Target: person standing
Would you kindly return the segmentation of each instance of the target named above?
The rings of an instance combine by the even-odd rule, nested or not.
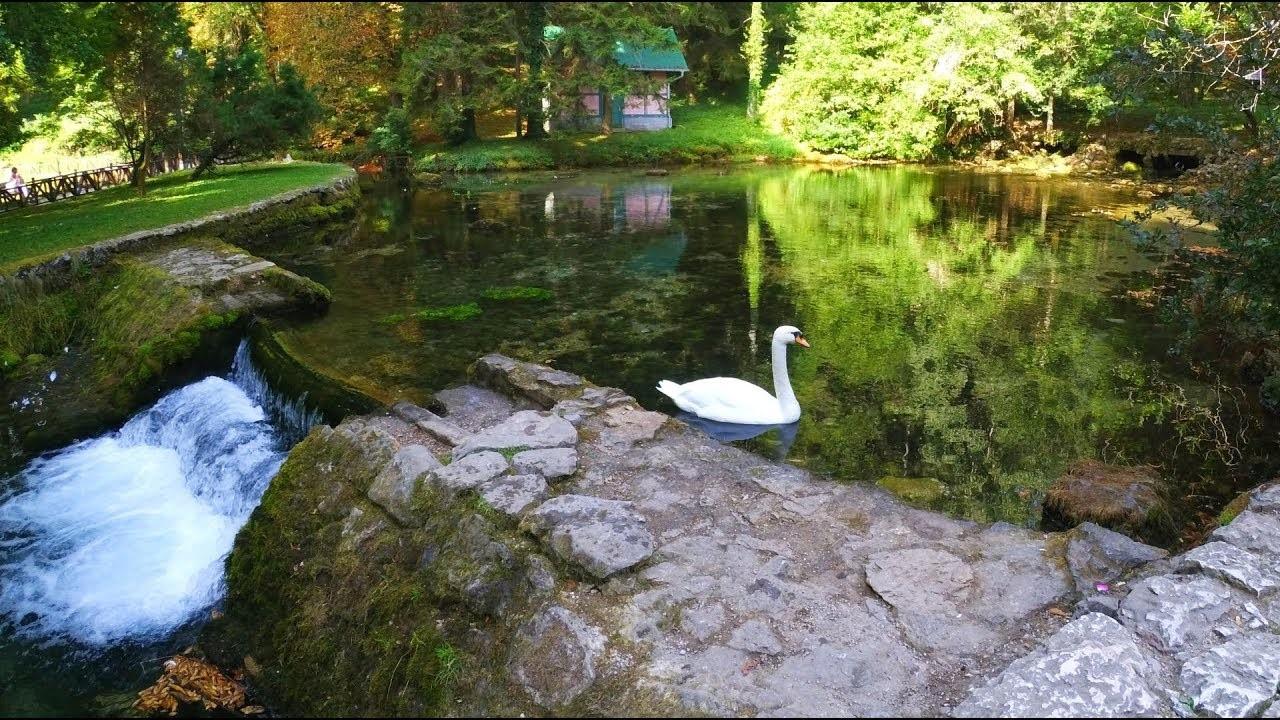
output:
[[[20,199],[25,199],[28,194],[24,180],[16,167],[11,167],[11,175],[9,179],[6,183],[6,189],[14,193]]]

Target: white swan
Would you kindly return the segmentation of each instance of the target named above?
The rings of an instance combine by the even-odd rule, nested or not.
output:
[[[716,377],[680,384],[665,380],[658,383],[657,389],[672,399],[681,409],[708,420],[729,423],[771,425],[792,423],[799,419],[801,410],[790,385],[787,367],[787,345],[796,344],[808,348],[809,344],[800,330],[793,326],[781,326],[774,331],[772,342],[772,367],[776,397],[756,385],[737,378]]]

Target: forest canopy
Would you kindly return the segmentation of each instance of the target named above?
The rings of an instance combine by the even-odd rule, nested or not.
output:
[[[176,146],[225,146],[225,137],[258,137],[257,129],[212,128],[209,88],[212,82],[249,82],[257,89],[219,94],[241,108],[221,115],[234,119],[254,108],[297,108],[306,122],[270,123],[271,146],[293,143],[331,149],[356,147],[402,155],[428,141],[460,143],[482,136],[544,137],[547,115],[573,112],[584,87],[612,95],[652,92],[644,73],[630,72],[612,57],[616,44],[661,46],[673,29],[691,69],[672,86],[673,104],[740,104],[767,129],[822,153],[841,153],[855,158],[943,159],[971,154],[991,139],[1031,133],[1046,147],[1069,145],[1083,132],[1107,123],[1189,129],[1197,133],[1238,132],[1261,143],[1276,125],[1275,62],[1280,11],[1271,3],[539,3],[276,3],[119,3],[63,2],[0,4],[0,147],[13,147],[62,116],[98,118],[96,140],[136,158]],[[543,32],[549,25],[564,29],[552,43]],[[261,142],[243,152],[264,152]]]

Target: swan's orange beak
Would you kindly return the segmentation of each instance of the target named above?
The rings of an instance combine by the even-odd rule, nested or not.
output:
[[[795,343],[803,347],[807,348],[811,347],[807,340],[803,336],[795,338]]]

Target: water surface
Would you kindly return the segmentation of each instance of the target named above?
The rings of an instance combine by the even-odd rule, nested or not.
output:
[[[1236,482],[1199,442],[1206,429],[1187,424],[1161,395],[1178,382],[1193,402],[1214,397],[1166,353],[1172,338],[1140,299],[1162,277],[1156,257],[1138,253],[1118,220],[1145,203],[1130,192],[1098,185],[912,166],[834,170],[789,167],[677,171],[655,178],[638,171],[469,179],[452,189],[409,192],[392,183],[369,187],[354,235],[331,244],[299,240],[266,254],[332,288],[335,299],[327,317],[289,329],[284,339],[302,355],[386,399],[417,399],[462,380],[477,356],[494,350],[583,374],[597,383],[621,387],[652,409],[675,410],[653,387],[661,379],[684,381],[715,375],[739,376],[771,389],[768,337],[782,323],[802,327],[814,348],[791,351],[792,379],[804,413],[786,458],[837,479],[891,485],[914,502],[972,519],[1034,523],[1043,489],[1073,460],[1092,457],[1118,463],[1158,462],[1167,466],[1172,498],[1200,512],[1229,496]],[[776,432],[744,443],[763,452],[778,452]]]

